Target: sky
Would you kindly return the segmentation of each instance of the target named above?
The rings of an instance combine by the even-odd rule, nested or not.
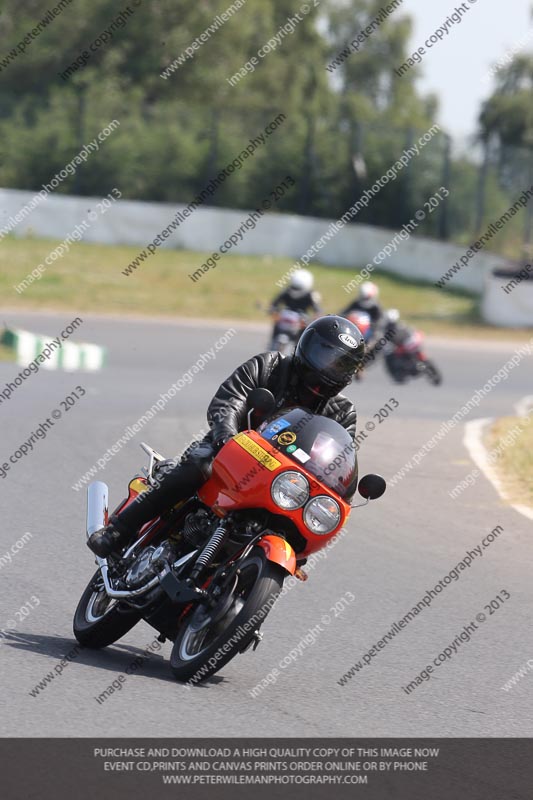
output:
[[[418,89],[423,93],[431,91],[438,95],[440,108],[437,120],[454,138],[457,144],[465,144],[477,128],[477,121],[482,101],[491,94],[493,79],[486,83],[483,79],[490,67],[509,50],[515,48],[518,42],[530,33],[532,37],[524,49],[533,51],[533,21],[529,13],[533,0],[464,0],[471,7],[460,24],[456,24],[449,29],[449,34],[432,49],[428,49],[419,68],[421,76],[418,82]],[[461,0],[405,0],[396,13],[409,13],[414,19],[414,32],[408,49],[410,53],[422,45],[460,4]]]

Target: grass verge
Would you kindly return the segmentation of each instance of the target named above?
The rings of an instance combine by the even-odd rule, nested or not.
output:
[[[497,420],[487,433],[485,444],[488,449],[495,454],[493,465],[505,491],[511,501],[516,504],[521,504],[533,507],[533,416],[526,417],[508,417]],[[503,446],[507,438],[509,445]]]
[[[0,361],[15,361],[15,354],[13,350],[4,346],[4,345],[0,344]]]
[[[15,289],[47,256],[57,244],[54,240],[5,238],[1,247],[0,291],[4,306],[20,309],[47,309],[183,316],[206,318],[266,319],[263,309],[280,290],[276,283],[293,266],[291,259],[227,255],[195,283],[189,277],[205,260],[207,254],[187,251],[160,249],[128,277],[121,273],[138,254],[137,247],[110,246],[82,243],[73,245],[68,253],[48,267],[41,277],[19,294]],[[460,291],[446,291],[376,271],[375,280],[380,288],[384,307],[398,307],[407,321],[426,332],[440,335],[522,339],[526,332],[504,331],[483,324],[478,313],[476,296]],[[319,264],[312,267],[317,289],[322,294],[324,310],[329,313],[340,311],[355,296],[342,290],[358,270],[325,267]]]

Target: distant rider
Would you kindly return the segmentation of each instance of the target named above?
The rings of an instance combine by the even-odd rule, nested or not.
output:
[[[280,342],[285,338],[288,344],[294,347],[306,326],[310,316],[314,317],[322,313],[320,306],[320,297],[318,293],[313,291],[314,281],[313,275],[306,269],[298,269],[291,276],[289,287],[276,296],[270,306],[269,313],[274,316],[274,325],[269,346],[269,350],[279,350],[287,352]],[[280,316],[280,311],[290,311],[289,315]]]
[[[276,296],[272,302],[269,311],[272,314],[284,308],[304,314],[312,312],[318,316],[323,312],[320,306],[320,296],[317,292],[313,290],[314,284],[314,278],[311,272],[305,269],[298,269],[291,276],[289,287]]]
[[[368,313],[374,328],[380,322],[383,312],[382,308],[378,302],[379,294],[379,290],[376,284],[367,281],[362,283],[359,290],[358,296],[341,312],[341,316],[346,316],[354,311],[360,311]]]
[[[410,326],[400,320],[400,313],[398,309],[389,309],[383,313],[381,322],[382,326],[381,329],[382,335],[380,339],[369,351],[368,358],[374,360],[378,355],[383,354],[388,367],[391,374],[399,379],[401,375],[398,370],[396,348],[402,346],[412,335],[414,331]]]

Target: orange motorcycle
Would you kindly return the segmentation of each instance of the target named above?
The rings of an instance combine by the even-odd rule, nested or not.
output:
[[[357,487],[367,502],[384,494],[386,482],[378,475],[368,475],[358,482],[357,458],[352,437],[335,421],[297,407],[273,413],[274,397],[266,389],[255,389],[249,399],[248,430],[238,433],[220,449],[213,461],[211,475],[195,496],[176,505],[170,512],[145,524],[134,542],[116,558],[96,558],[98,569],[80,600],[74,619],[74,632],[79,642],[88,648],[110,645],[143,619],[159,633],[159,639],[173,641],[170,663],[175,678],[197,683],[216,672],[234,657],[262,639],[260,628],[290,574],[305,579],[303,568],[309,555],[325,546],[341,530],[351,512],[351,500]],[[87,536],[108,522],[107,486],[97,481],[88,488]],[[141,445],[150,456],[150,467],[130,482],[128,497],[114,513],[157,484],[157,464],[164,458],[145,444]],[[253,416],[264,420],[254,429]]]

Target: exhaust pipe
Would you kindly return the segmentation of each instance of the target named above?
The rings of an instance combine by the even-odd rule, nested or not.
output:
[[[96,531],[108,524],[108,488],[106,484],[102,482],[97,481],[91,483],[87,490],[87,518],[86,527],[87,537],[89,537]],[[118,599],[130,597],[143,594],[150,589],[155,587],[159,582],[158,576],[153,579],[146,585],[136,590],[114,590],[110,582],[108,575],[108,566],[107,559],[95,555],[95,560],[101,572],[106,592],[110,597]]]
[[[97,530],[108,524],[108,488],[105,483],[96,481],[90,484],[87,491],[87,521],[86,525],[87,537],[91,536]],[[158,574],[143,586],[136,589],[124,590],[115,590],[111,584],[108,573],[108,563],[106,558],[95,556],[95,560],[100,570],[104,583],[105,590],[108,596],[115,599],[124,599],[142,595],[160,584],[161,576]],[[181,566],[195,555],[196,550],[179,559],[173,566],[176,568]]]
[[[90,484],[87,490],[87,520],[86,527],[87,537],[90,537],[94,532],[108,524],[108,488],[106,484],[102,482],[97,481]]]

